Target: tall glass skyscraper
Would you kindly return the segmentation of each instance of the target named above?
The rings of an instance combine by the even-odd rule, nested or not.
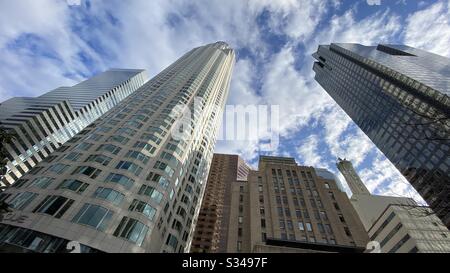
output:
[[[374,143],[410,182],[447,226],[450,227],[450,97],[450,59],[417,49],[402,45],[391,45],[365,46],[358,44],[333,44],[329,45],[320,45],[317,52],[312,56],[318,61],[314,63],[315,78],[329,94],[346,112]]]
[[[15,183],[13,187],[0,195],[0,199],[10,204],[14,211],[6,215],[0,224],[0,248],[12,251],[63,252],[71,240],[80,243],[82,252],[183,252],[189,249],[214,150],[215,142],[228,93],[235,53],[225,42],[218,42],[193,49],[144,85],[53,153],[51,160],[45,160]]]
[[[12,143],[5,145],[9,155],[7,165],[7,172],[0,185],[10,185],[57,149],[68,140],[135,91],[149,79],[144,70],[130,69],[112,69],[95,76],[72,87],[60,87],[37,97],[18,97],[12,98],[0,104],[0,122],[3,128],[16,136]]]

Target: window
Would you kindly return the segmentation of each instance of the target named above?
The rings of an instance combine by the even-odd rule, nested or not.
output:
[[[150,181],[153,181],[157,183],[162,187],[166,189],[169,185],[169,181],[164,177],[159,174],[158,174],[151,172],[150,172],[146,179]]]
[[[334,203],[334,206],[336,210],[340,210],[340,208],[338,204],[336,203]]]
[[[15,196],[9,203],[10,207],[18,210],[22,210],[30,204],[38,195],[38,194],[30,192],[22,192]]]
[[[75,148],[76,150],[80,150],[85,151],[89,149],[94,145],[92,144],[83,142],[83,143],[78,144]]]
[[[138,141],[134,144],[134,146],[132,147],[136,148],[140,148],[147,151],[152,154],[156,151],[156,148],[154,147],[150,144],[144,142]]]
[[[262,240],[264,243],[267,239],[267,234],[266,233],[262,233]]]
[[[35,213],[44,213],[50,215],[55,216],[55,218],[59,218],[63,216],[65,212],[69,209],[74,202],[74,200],[61,196],[50,195],[45,198],[33,211]]]
[[[327,215],[325,211],[320,211],[321,218],[324,220],[328,220],[328,219]]]
[[[107,151],[115,155],[117,155],[121,150],[121,148],[116,146],[112,144],[103,144],[99,146],[96,151]]]
[[[285,229],[285,224],[284,220],[280,220],[279,223],[280,229]]]
[[[81,167],[77,167],[72,173],[72,175],[78,174],[82,174],[94,179],[101,173],[101,170],[97,169],[93,167],[85,166],[79,166]]]
[[[90,155],[86,160],[85,162],[96,162],[101,164],[105,166],[107,166],[110,162],[113,159],[104,155]]]
[[[237,251],[240,252],[242,251],[242,241],[237,241]]]
[[[148,219],[152,221],[155,215],[156,211],[156,209],[144,202],[136,199],[135,198],[129,208],[130,211],[136,211],[141,213],[145,215]]]
[[[139,246],[141,246],[144,239],[149,229],[148,226],[147,226],[140,222],[134,219],[126,217],[123,217],[119,225],[116,229],[113,235],[117,237],[123,238],[135,243]]]
[[[142,170],[142,168],[135,164],[131,162],[127,161],[121,161],[117,164],[116,169],[122,169],[127,170],[134,174],[134,175],[139,176]]]
[[[265,208],[264,207],[260,207],[260,213],[262,216],[265,215]]]
[[[347,236],[349,237],[353,236],[352,235],[348,227],[344,227],[344,230]]]
[[[158,204],[160,204],[162,200],[163,196],[163,194],[158,191],[153,187],[145,185],[142,185],[138,193],[138,194],[143,195],[145,195],[149,197]]]
[[[85,190],[89,185],[88,183],[84,183],[78,180],[70,179],[66,179],[68,180],[64,180],[57,188],[58,189],[67,189],[73,191],[77,193],[83,193]]]
[[[298,226],[299,230],[304,231],[305,230],[303,222],[298,222]]]
[[[52,166],[50,166],[47,170],[47,171],[52,172],[58,174],[62,174],[68,167],[69,169],[69,165],[62,164],[58,163],[59,164],[56,164]]]
[[[243,232],[242,229],[243,228],[238,228],[238,236],[241,237]]]
[[[173,173],[174,175],[174,170],[169,166],[165,163],[158,161],[157,161],[154,166],[155,170],[156,169],[164,170],[165,173],[169,175],[169,177],[172,177]]]
[[[287,226],[289,230],[293,230],[293,226],[292,221],[288,220],[287,221]]]
[[[240,216],[238,218],[238,223],[241,224],[243,223],[243,218],[244,217]]]
[[[306,225],[307,231],[311,232],[312,231],[312,227],[311,223],[306,223]]]
[[[410,239],[410,235],[408,234],[406,234],[392,249],[387,252],[390,253],[394,253],[399,249]]]
[[[83,206],[80,210],[75,216],[72,221],[76,223],[90,226],[96,229],[101,231],[105,231],[113,213],[112,211],[100,206],[87,203],[83,205]]]
[[[393,230],[391,230],[387,236],[381,241],[380,246],[383,247],[396,233],[397,235],[397,232],[404,226],[400,223],[395,227],[394,226]]]
[[[329,224],[325,224],[325,229],[328,234],[333,234],[333,232],[331,226]]]
[[[95,192],[93,196],[96,198],[103,199],[111,202],[114,204],[119,205],[122,201],[124,197],[124,194],[121,193],[112,189],[108,188],[99,187]]]
[[[122,185],[125,189],[129,190],[133,185],[134,184],[134,180],[124,175],[112,173],[108,175],[108,176],[105,180],[105,182],[109,182],[116,183]]]
[[[66,156],[65,157],[64,159],[72,161],[77,161],[82,155],[82,153],[74,152],[72,152]]]
[[[110,137],[105,141],[113,142],[117,142],[123,145],[125,145],[129,140],[129,138],[123,136],[117,135],[115,135]]]
[[[266,227],[266,223],[265,219],[261,219],[261,228],[265,228]]]
[[[324,183],[324,185],[326,189],[330,189],[330,185],[328,183]]]
[[[177,237],[171,234],[169,234],[166,241],[166,245],[170,246],[174,249],[176,249],[177,245],[178,245],[178,241]]]
[[[129,150],[125,157],[137,159],[138,160],[145,164],[148,163],[150,157],[146,156],[140,152],[131,150]]]
[[[30,183],[29,187],[36,187],[40,188],[45,189],[54,181],[54,178],[46,177],[40,177],[35,179]],[[16,181],[15,185],[17,183]]]
[[[40,172],[40,171],[44,169],[44,167],[36,167],[32,168],[29,172],[29,174],[34,175]]]
[[[325,233],[325,230],[323,224],[320,223],[316,224],[318,225],[319,232],[321,233]]]

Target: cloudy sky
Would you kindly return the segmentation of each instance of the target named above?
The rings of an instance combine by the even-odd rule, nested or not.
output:
[[[337,156],[351,159],[370,190],[375,194],[398,195],[420,198],[400,174],[314,80],[311,55],[319,45],[334,42],[348,42],[369,45],[380,43],[398,43],[413,46],[450,57],[450,1],[390,0],[246,0],[141,0],[17,0],[0,2],[0,101],[16,96],[35,96],[60,86],[71,85],[109,68],[145,68],[152,77],[193,47],[221,40],[228,42],[238,52],[228,101],[229,105],[280,105],[280,147],[272,154],[294,157],[302,164],[327,168],[337,173],[335,163]],[[238,153],[255,167],[259,153],[257,141],[218,141],[217,152]]]

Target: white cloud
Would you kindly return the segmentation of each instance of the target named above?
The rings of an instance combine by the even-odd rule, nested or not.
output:
[[[321,167],[328,167],[325,163],[324,159],[320,156],[318,149],[319,141],[319,136],[315,135],[310,135],[307,139],[303,139],[301,144],[297,149],[297,154],[299,157],[301,164],[308,166]]]
[[[398,170],[380,153],[378,153],[374,161],[373,166],[364,169],[359,172],[360,177],[370,191],[375,194],[402,197],[409,197],[414,199],[421,204],[426,204],[424,200],[421,197]]]
[[[407,25],[403,33],[405,44],[423,49],[444,56],[450,57],[450,1],[447,1],[447,5],[445,2],[439,2],[424,9],[411,14],[406,20]]]

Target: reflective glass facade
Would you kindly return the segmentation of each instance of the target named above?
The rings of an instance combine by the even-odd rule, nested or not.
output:
[[[9,153],[8,171],[1,184],[10,185],[57,149],[64,143],[70,139],[129,95],[148,80],[145,70],[127,69],[110,69],[72,87],[61,87],[35,98],[25,97],[18,97],[10,99],[0,104],[0,122],[4,128],[13,132],[17,136],[14,142],[6,147]]]
[[[234,51],[225,43],[219,42],[191,50],[171,65],[63,145],[52,154],[52,159],[41,162],[0,196],[0,201],[17,204],[12,216],[3,219],[2,223],[40,232],[71,241],[76,241],[93,249],[106,252],[183,252],[189,249],[214,150],[215,142],[228,93],[231,74],[235,59]],[[191,118],[181,126],[190,136],[180,137],[172,131],[187,117]]]
[[[450,60],[446,58],[414,48],[398,45],[365,46],[357,44],[332,44],[319,46],[318,50],[313,56],[318,61],[314,63],[315,79],[344,110],[410,182],[447,226],[450,226],[450,118]]]

